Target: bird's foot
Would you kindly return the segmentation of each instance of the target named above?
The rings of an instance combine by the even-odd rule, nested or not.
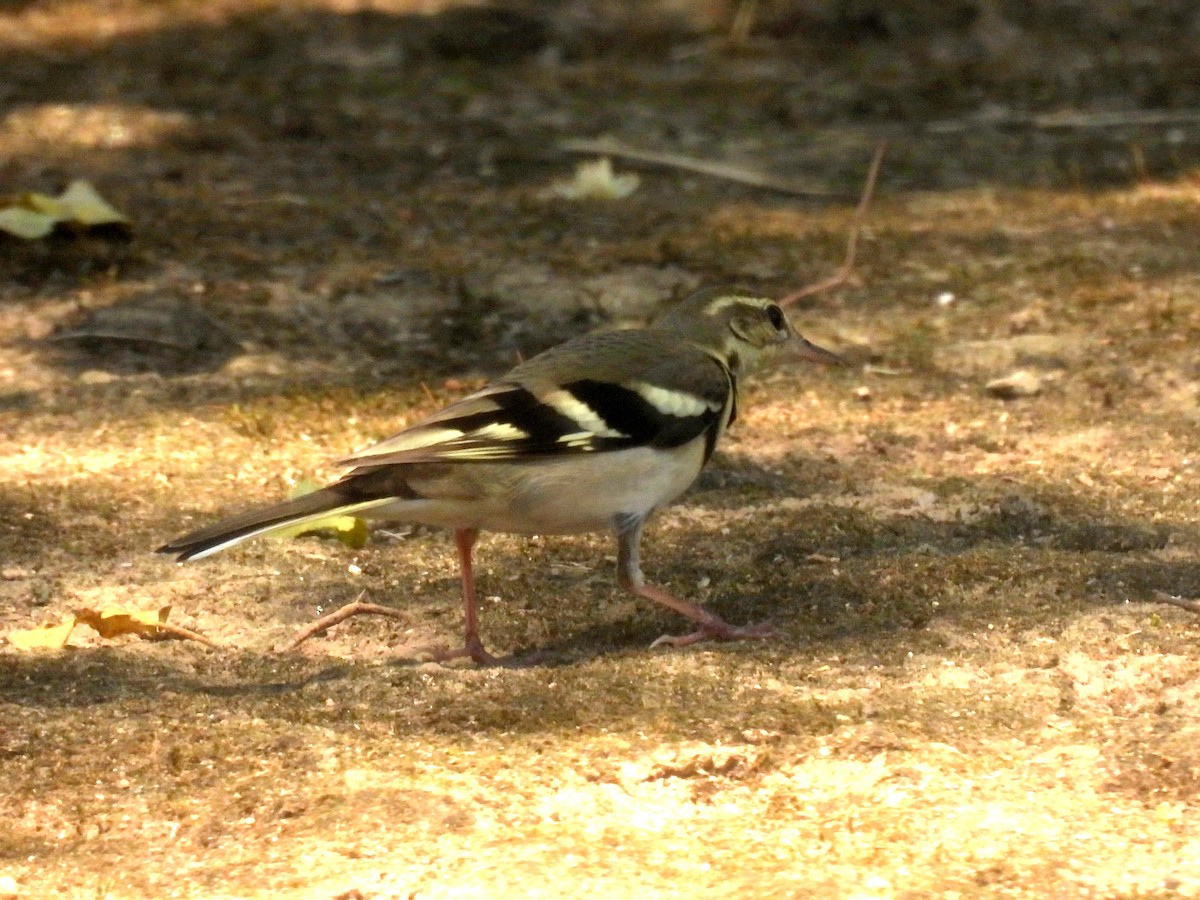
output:
[[[436,647],[426,648],[421,651],[422,655],[426,655],[434,662],[443,663],[452,661],[457,659],[468,658],[480,666],[492,667],[502,665],[502,661],[487,651],[478,636],[466,641],[462,647],[455,648],[449,647]]]
[[[651,649],[661,646],[682,647],[710,640],[732,641],[739,640],[765,640],[777,636],[773,626],[763,623],[754,625],[738,626],[731,625],[714,616],[714,621],[705,622],[695,631],[689,634],[677,636],[673,635],[662,635],[651,644]]]
[[[515,669],[537,665],[545,660],[545,654],[535,653],[520,657],[513,656],[497,657],[488,652],[478,638],[474,638],[458,648],[428,648],[421,651],[423,655],[427,655],[433,662],[444,663],[459,659],[468,658],[481,667],[489,667]]]

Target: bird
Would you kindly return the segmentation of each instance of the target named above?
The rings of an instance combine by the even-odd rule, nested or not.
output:
[[[841,357],[807,340],[793,327],[779,304],[740,287],[710,287],[694,292],[646,327],[592,332],[568,340],[522,362],[498,380],[385,439],[340,461],[347,474],[322,489],[264,508],[251,509],[182,536],[157,549],[181,562],[203,558],[256,537],[340,514],[449,528],[457,550],[464,612],[463,645],[437,654],[438,661],[467,657],[482,666],[504,664],[487,650],[480,635],[472,550],[481,531],[544,535],[610,531],[617,543],[617,583],[623,590],[666,607],[690,620],[694,630],[684,635],[665,635],[652,645],[685,646],[707,640],[762,639],[774,634],[769,624],[732,625],[711,611],[646,581],[641,565],[641,537],[651,514],[683,493],[695,481],[738,414],[739,381],[776,349],[790,343],[800,358],[822,363],[842,363]]]

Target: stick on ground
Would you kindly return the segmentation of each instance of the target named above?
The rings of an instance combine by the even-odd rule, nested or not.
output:
[[[629,146],[610,138],[594,139],[576,139],[564,141],[560,146],[563,151],[611,157],[617,157],[642,164],[679,169],[791,195],[823,200],[836,199],[838,195],[810,188],[805,185],[777,178],[763,172],[717,161],[702,159],[678,154],[641,149]]]
[[[300,630],[293,639],[281,652],[290,652],[312,637],[322,634],[330,628],[354,616],[368,614],[407,620],[407,616],[401,611],[394,608],[356,600],[336,610],[315,620]]]
[[[794,304],[803,298],[830,290],[846,282],[852,274],[855,263],[859,238],[874,192],[880,168],[887,149],[886,142],[881,141],[877,146],[869,167],[863,191],[856,208],[847,242],[846,254],[843,263],[835,273],[827,278],[801,288],[781,298],[777,303],[782,307]]]
[[[1194,614],[1200,614],[1200,601],[1188,599],[1168,594],[1161,591],[1154,591],[1154,598],[1156,601],[1172,605],[1190,612]]]

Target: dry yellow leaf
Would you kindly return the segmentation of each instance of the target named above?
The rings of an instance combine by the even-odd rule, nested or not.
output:
[[[10,632],[7,636],[9,643],[20,650],[33,650],[44,649],[59,650],[64,647],[76,623],[75,616],[69,616],[60,623],[43,625],[35,628]]]
[[[354,549],[364,547],[369,536],[369,527],[365,520],[352,516],[335,514],[330,516],[273,532],[270,537],[281,539],[290,539],[314,533],[329,533],[340,542]]]
[[[24,195],[22,202],[26,208],[49,217],[56,221],[66,221],[72,217],[72,212],[69,206],[62,199],[65,193],[58,198],[37,192],[31,192]]]
[[[76,624],[83,624],[95,629],[105,640],[130,634],[145,638],[194,640],[212,647],[212,642],[203,635],[166,621],[172,607],[168,605],[155,610],[130,610],[118,607],[101,609],[81,608],[57,625],[47,625],[11,632],[6,636],[11,645],[21,650],[50,649],[58,650],[64,648]]]
[[[128,634],[136,634],[142,636],[158,636],[161,632],[161,626],[166,623],[171,607],[167,605],[157,610],[131,610],[115,607],[98,610],[84,608],[75,611],[75,620],[91,627],[106,639]]]
[[[31,240],[47,237],[59,223],[68,223],[85,228],[107,225],[129,225],[129,220],[102,198],[91,184],[82,180],[75,180],[58,197],[32,192],[22,196],[10,205],[0,209],[0,230],[23,239]]]
[[[572,200],[617,200],[626,198],[636,190],[640,182],[639,177],[635,174],[618,175],[614,173],[611,160],[606,157],[591,161],[581,162],[577,167],[574,177],[569,181],[559,181],[551,185],[550,191],[552,195]]]
[[[82,180],[74,180],[56,200],[66,209],[70,220],[88,227],[110,224],[129,224],[129,220],[103,199],[89,182]]]
[[[52,215],[22,207],[13,206],[8,208],[0,209],[0,231],[5,231],[17,237],[28,240],[35,240],[48,236],[60,219]]]

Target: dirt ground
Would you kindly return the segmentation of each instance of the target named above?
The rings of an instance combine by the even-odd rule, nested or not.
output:
[[[63,652],[22,652],[0,643],[0,897],[1200,897],[1200,618],[1155,596],[1200,596],[1200,116],[1200,22],[1186,4],[1059,4],[707,4],[684,23],[655,6],[547,5],[539,18],[431,14],[437,5],[117,0],[47,3],[0,3],[0,192],[53,191],[84,177],[134,222],[131,232],[0,241],[0,636],[86,608],[172,606],[171,619],[217,643],[104,639],[81,627]],[[485,640],[496,653],[547,651],[542,664],[499,670],[422,662],[419,647],[459,636],[456,566],[447,534],[399,526],[377,530],[361,550],[316,537],[256,543],[183,567],[149,551],[186,529],[333,474],[329,461],[397,429],[568,334],[647,315],[698,284],[735,281],[778,296],[836,270],[866,164],[879,139],[891,143],[853,281],[794,310],[797,326],[854,363],[840,371],[781,361],[744,388],[741,417],[698,486],[651,524],[644,551],[648,576],[738,622],[772,620],[773,642],[648,649],[679,621],[616,590],[610,537],[486,537],[479,543]],[[614,162],[642,182],[625,200],[568,200],[550,191],[580,162],[560,142],[606,135],[652,150],[751,167],[832,196],[803,198],[674,169]],[[305,622],[357,597],[402,608],[407,620],[356,619],[290,653],[274,652]],[[1035,393],[1003,400],[985,386],[1020,371]]]

